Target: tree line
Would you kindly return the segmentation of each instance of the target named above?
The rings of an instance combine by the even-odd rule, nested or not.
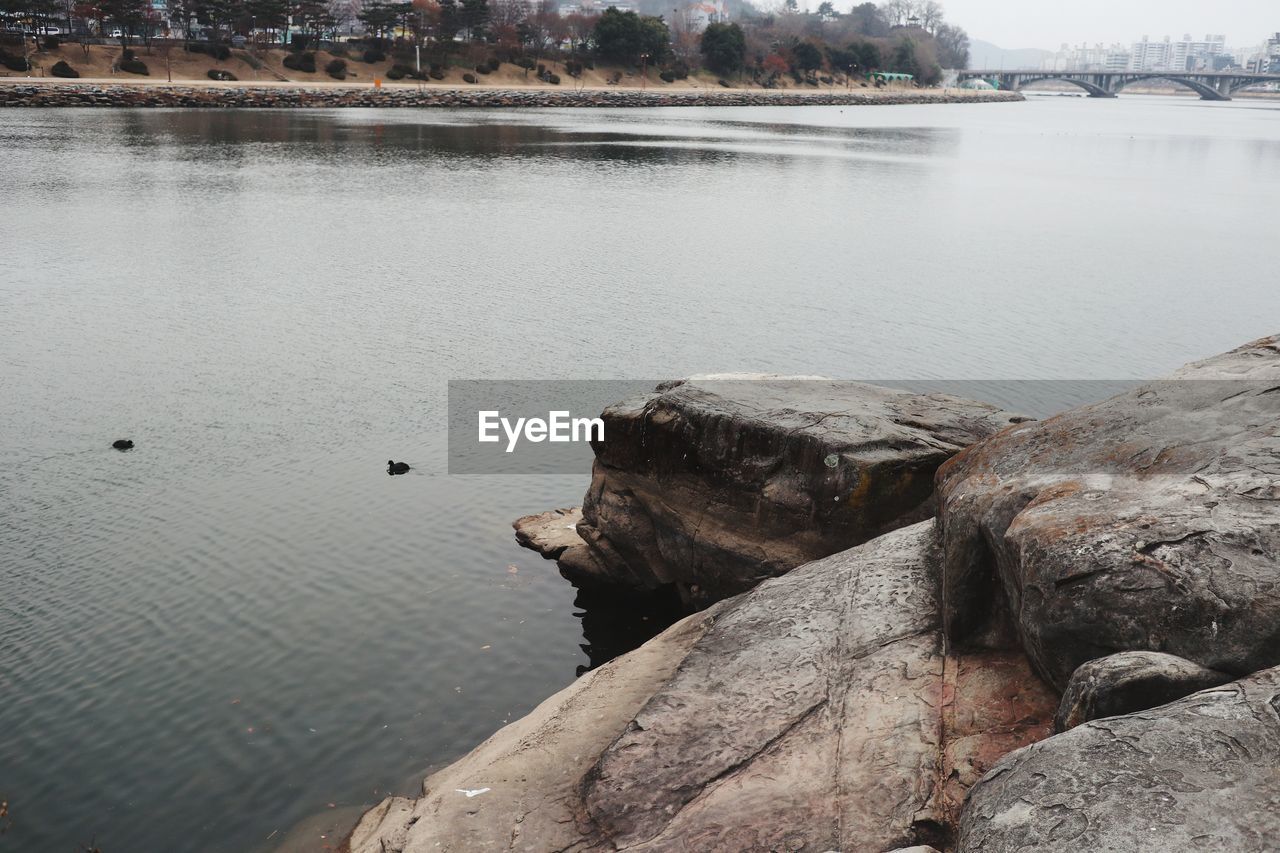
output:
[[[733,21],[712,23],[700,34],[677,14],[643,14],[671,0],[640,0],[641,13],[608,8],[601,14],[560,14],[557,0],[317,0],[170,0],[169,18],[184,39],[199,31],[207,40],[225,40],[234,34],[266,33],[279,42],[337,38],[340,29],[357,30],[392,51],[401,46],[436,48],[445,53],[470,45],[487,46],[509,56],[527,54],[676,70],[678,76],[700,65],[722,76],[747,76],[767,86],[787,75],[811,82],[816,75],[861,76],[876,70],[907,73],[926,86],[940,81],[943,68],[965,68],[970,46],[964,30],[946,21],[943,7],[935,0],[886,0],[880,4],[864,2],[842,11],[826,0],[812,10],[799,10],[797,0],[782,0],[782,6],[766,12],[741,0],[731,0]],[[0,18],[32,27],[40,21],[93,22],[101,34],[118,27],[127,34],[150,36],[161,25],[149,0],[0,0]]]

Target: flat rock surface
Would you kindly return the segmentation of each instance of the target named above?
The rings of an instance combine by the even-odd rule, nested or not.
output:
[[[683,621],[641,648],[589,674],[425,783],[423,797],[415,801],[390,799],[367,814],[350,841],[358,853],[455,850],[704,850],[881,851],[921,844],[948,846],[966,789],[1006,752],[1049,735],[1057,697],[1033,675],[1021,653],[991,652],[952,657],[942,654],[938,555],[933,524],[927,521],[804,567]]]
[[[1005,757],[972,791],[963,816],[958,849],[962,853],[1014,853],[1018,851],[1111,851],[1117,853],[1196,850],[1259,853],[1280,848],[1280,669],[1270,669],[1228,685],[1210,689],[1153,710],[1091,722]]]
[[[933,515],[933,474],[942,463],[963,448],[1023,419],[988,405],[941,394],[917,394],[854,382],[787,378],[739,379],[718,377],[670,383],[604,411],[606,441],[595,444],[596,462],[578,528],[592,559],[560,566],[565,575],[579,584],[602,583],[647,588],[674,583],[691,603],[704,604],[747,590],[760,581]]]
[[[1239,676],[1280,662],[1280,359],[1275,336],[1182,369],[1173,379],[1150,383],[1097,404],[1080,407],[1044,421],[1018,425],[958,455],[939,471],[938,486],[945,547],[944,608],[948,634],[958,643],[997,634],[992,625],[1009,618],[1038,670],[1060,688],[1084,661],[1129,650],[1162,651]]]
[[[583,541],[577,532],[577,525],[582,519],[581,507],[558,509],[523,517],[513,523],[517,540],[523,546],[539,552],[549,559],[555,559],[561,556],[566,549],[581,546]]]

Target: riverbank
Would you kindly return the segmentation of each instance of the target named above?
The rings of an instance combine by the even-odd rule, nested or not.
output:
[[[955,90],[866,90],[844,91],[665,89],[661,90],[456,87],[432,85],[363,86],[278,84],[274,85],[195,85],[191,84],[25,81],[0,81],[0,107],[158,107],[213,108],[456,107],[614,107],[719,106],[876,105],[931,103],[978,103],[1020,101],[1024,98],[1016,93]]]

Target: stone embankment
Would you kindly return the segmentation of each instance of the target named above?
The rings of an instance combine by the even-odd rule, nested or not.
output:
[[[420,87],[389,87],[379,88],[280,86],[193,86],[158,84],[71,84],[46,82],[0,83],[0,107],[135,107],[234,108],[439,107],[616,107],[858,105],[1001,102],[1022,100],[1021,94],[1001,92],[974,93],[925,90],[894,92],[750,90],[729,89],[698,91],[633,90],[511,89]]]

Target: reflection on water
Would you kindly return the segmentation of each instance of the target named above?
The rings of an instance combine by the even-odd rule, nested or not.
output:
[[[0,797],[10,800],[16,823],[0,847],[68,850],[95,837],[103,850],[242,851],[264,845],[306,816],[367,802],[464,750],[675,614],[576,594],[546,561],[514,545],[512,518],[580,501],[589,476],[445,476],[445,382],[452,378],[624,378],[743,371],[933,379],[1146,377],[1272,331],[1279,300],[1269,276],[1280,149],[1273,106],[1124,98],[1005,105],[552,111],[6,111],[0,130],[0,481]],[[414,470],[388,478],[386,459],[406,460]],[[127,435],[137,447],[122,455],[109,443]]]

